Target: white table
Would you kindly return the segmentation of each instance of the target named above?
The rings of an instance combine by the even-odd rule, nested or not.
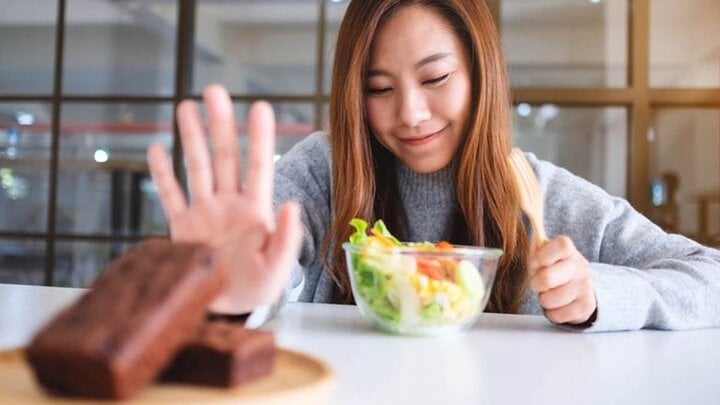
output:
[[[273,323],[280,345],[301,350],[323,358],[335,369],[337,378],[334,404],[603,404],[720,404],[720,329],[679,332],[648,331],[598,334],[580,334],[556,329],[542,317],[485,314],[469,333],[453,338],[410,338],[388,335],[371,329],[354,306],[289,303]],[[0,284],[0,350],[25,344],[36,329],[59,309],[76,298],[83,290],[74,289]]]

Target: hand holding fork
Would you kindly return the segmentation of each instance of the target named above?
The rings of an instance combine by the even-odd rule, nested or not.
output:
[[[529,286],[537,295],[546,317],[551,321],[557,323],[581,324],[589,321],[592,322],[596,316],[597,305],[589,263],[577,249],[570,238],[563,235],[548,239],[544,230],[543,196],[535,174],[522,151],[515,147],[511,153],[509,160],[515,182],[515,187],[519,197],[522,211],[526,214],[533,229],[533,239],[527,260],[529,280]]]

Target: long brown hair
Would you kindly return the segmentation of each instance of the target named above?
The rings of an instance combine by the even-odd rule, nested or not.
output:
[[[330,138],[332,153],[332,201],[333,217],[322,247],[327,269],[337,285],[343,301],[352,303],[352,295],[341,244],[351,235],[350,218],[359,217],[371,221],[388,214],[388,202],[394,185],[391,166],[393,159],[375,140],[367,123],[364,102],[365,77],[372,41],[384,22],[400,7],[419,5],[431,8],[444,17],[466,48],[472,80],[471,104],[465,139],[459,150],[456,178],[456,197],[460,208],[457,214],[460,226],[454,227],[450,242],[502,248],[504,252],[496,276],[496,280],[488,306],[488,311],[514,313],[519,311],[526,278],[525,262],[529,241],[518,208],[518,199],[513,187],[507,157],[511,148],[510,99],[507,75],[498,34],[489,11],[483,1],[473,0],[354,0],[349,5],[339,31],[332,78],[330,101]]]

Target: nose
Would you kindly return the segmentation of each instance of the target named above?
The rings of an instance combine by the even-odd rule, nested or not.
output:
[[[431,112],[424,94],[418,89],[406,89],[400,96],[398,112],[398,125],[411,128],[417,126],[422,122],[431,118]]]

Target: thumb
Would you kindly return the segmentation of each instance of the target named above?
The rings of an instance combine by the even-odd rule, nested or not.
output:
[[[286,202],[278,210],[276,226],[275,231],[269,236],[269,240],[265,250],[265,254],[270,267],[276,270],[279,276],[286,277],[290,274],[292,261],[297,259],[302,238],[303,237],[300,218],[300,208],[298,204],[294,202]]]
[[[531,239],[526,260],[526,266],[528,270],[527,277],[532,277],[536,274],[540,267],[540,266],[537,260],[537,255],[540,248],[543,243],[535,238]]]

